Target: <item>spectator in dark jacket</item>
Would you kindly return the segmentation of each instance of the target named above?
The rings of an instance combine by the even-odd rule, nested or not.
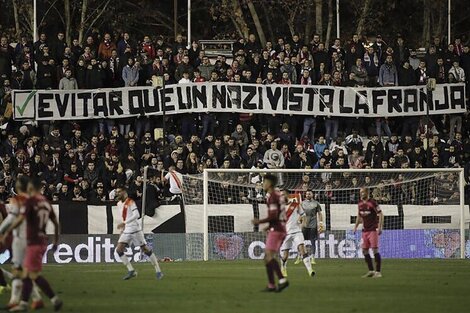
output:
[[[91,58],[91,64],[87,67],[86,76],[86,87],[92,89],[94,89],[103,88],[104,84],[103,83],[103,74],[102,70],[100,66],[95,58]]]

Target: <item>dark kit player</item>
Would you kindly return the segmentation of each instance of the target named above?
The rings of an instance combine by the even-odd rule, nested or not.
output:
[[[267,194],[266,199],[268,210],[268,217],[260,220],[256,219],[252,221],[254,225],[265,223],[269,223],[265,249],[265,259],[264,257],[268,278],[268,287],[264,290],[270,292],[275,291],[279,292],[286,288],[289,284],[286,278],[282,275],[279,263],[276,257],[283,241],[286,236],[285,198],[279,191],[275,189],[277,182],[276,176],[270,174],[264,175],[263,187]],[[277,289],[276,287],[274,278],[274,274],[278,276],[279,281]]]
[[[47,248],[48,238],[46,234],[46,226],[49,220],[54,224],[54,237],[53,252],[57,249],[59,230],[59,226],[58,221],[50,203],[40,192],[41,188],[41,183],[39,179],[32,179],[29,183],[28,188],[28,192],[30,196],[26,201],[22,210],[21,214],[10,227],[6,234],[8,234],[17,227],[24,221],[26,221],[27,229],[27,245],[25,257],[23,265],[24,275],[21,301],[20,304],[10,310],[10,312],[18,312],[27,311],[28,307],[28,302],[32,292],[33,286],[33,282],[50,298],[56,311],[60,310],[62,306],[62,302],[54,292],[45,278],[41,276],[42,266],[42,260]]]
[[[360,223],[363,223],[362,236],[362,249],[369,271],[362,277],[371,277],[378,278],[382,277],[381,270],[381,256],[378,250],[379,244],[379,236],[381,235],[383,227],[383,214],[379,207],[378,203],[373,199],[369,198],[369,190],[363,187],[360,191],[360,195],[361,199],[358,205],[358,213],[354,230],[355,233]],[[376,268],[374,269],[371,256],[369,252],[369,248],[372,248],[374,255]]]

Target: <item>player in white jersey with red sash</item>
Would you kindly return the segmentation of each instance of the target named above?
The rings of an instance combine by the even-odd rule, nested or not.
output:
[[[163,275],[159,266],[158,261],[155,255],[147,245],[141,225],[139,221],[140,219],[140,215],[138,209],[134,200],[128,197],[128,194],[125,188],[120,187],[116,189],[117,200],[120,200],[117,204],[118,208],[122,213],[123,222],[117,226],[118,230],[121,230],[121,234],[116,249],[116,253],[120,256],[121,260],[128,270],[127,275],[122,279],[127,280],[137,276],[137,273],[133,267],[129,259],[125,253],[126,247],[133,245],[141,248],[141,252],[146,253],[155,269],[157,279],[161,279]]]
[[[309,275],[313,277],[316,273],[312,268],[310,257],[306,252],[304,244],[304,238],[301,227],[305,214],[300,204],[300,195],[289,196],[289,194],[284,190],[285,197],[289,200],[287,207],[286,214],[287,219],[286,226],[287,235],[284,240],[280,249],[282,252],[281,261],[281,269],[284,276],[287,277],[287,263],[290,249],[295,248],[301,257]]]

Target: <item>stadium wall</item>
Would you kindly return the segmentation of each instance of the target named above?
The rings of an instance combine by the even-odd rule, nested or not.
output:
[[[55,213],[59,216],[62,234],[119,234],[117,227],[121,219],[121,214],[114,203],[92,203],[67,201],[54,204]],[[460,205],[435,205],[431,206],[417,205],[381,205],[385,218],[385,229],[395,230],[406,229],[459,229],[460,217]],[[163,205],[157,208],[154,217],[145,216],[144,233],[203,233],[203,205],[175,205]],[[209,233],[228,232],[250,232],[254,231],[251,220],[258,209],[260,216],[265,216],[267,213],[265,204],[252,203],[254,204],[226,204],[208,205]],[[354,204],[322,204],[327,230],[338,231],[352,229],[354,224],[358,206]],[[466,206],[466,220],[469,220],[469,206]],[[48,226],[48,234],[52,234],[53,228]],[[223,229],[218,229],[217,226],[223,226]]]

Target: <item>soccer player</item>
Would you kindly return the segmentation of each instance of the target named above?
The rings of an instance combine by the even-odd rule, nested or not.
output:
[[[17,228],[13,230],[12,251],[12,282],[11,297],[7,307],[12,308],[18,305],[20,301],[21,292],[23,283],[21,279],[22,275],[22,266],[24,259],[27,244],[26,237],[26,223],[23,221]],[[17,218],[24,209],[24,206],[28,198],[27,190],[29,179],[27,176],[19,176],[16,181],[15,187],[17,195],[10,199],[9,208],[9,212],[7,216],[0,226],[0,234],[4,234],[5,232]],[[32,294],[32,309],[40,309],[45,307],[37,286],[34,284]]]
[[[304,216],[305,214],[302,208],[297,201],[297,198],[294,198],[288,205],[286,213],[287,221],[286,225],[287,235],[284,240],[281,247],[282,254],[281,261],[281,271],[284,277],[287,277],[287,264],[289,253],[293,246],[295,246],[300,257],[302,255],[302,259],[305,266],[309,275],[313,277],[315,275],[315,271],[313,270],[309,255],[306,252],[304,244],[304,239],[301,228],[301,223],[303,223]],[[285,197],[288,198],[288,194],[286,190],[284,193]]]
[[[117,243],[116,251],[122,262],[127,267],[128,272],[123,279],[128,280],[137,276],[137,273],[130,262],[125,252],[126,247],[134,244],[134,246],[139,246],[143,252],[149,257],[151,263],[155,269],[157,279],[161,279],[163,275],[159,266],[158,261],[155,255],[147,245],[139,220],[140,216],[135,202],[129,197],[125,187],[120,187],[116,189],[117,200],[120,200],[117,204],[118,208],[122,211],[123,222],[117,226],[118,230],[121,230],[121,235]]]
[[[1,268],[0,271],[0,294],[3,294],[3,292],[8,290],[8,287],[6,279],[7,277],[10,281],[11,280],[13,279],[13,275],[9,272]],[[12,239],[10,235],[5,242],[7,243],[3,244],[0,244],[0,255],[7,253],[11,250],[11,243]],[[3,223],[8,216],[7,210],[4,203],[0,200],[0,222]]]
[[[265,291],[270,292],[277,291],[279,292],[288,287],[289,283],[282,273],[278,262],[276,258],[277,254],[286,235],[285,222],[285,200],[283,195],[275,189],[277,182],[277,177],[271,174],[267,174],[264,176],[263,187],[267,194],[268,217],[260,220],[258,219],[253,219],[253,224],[258,225],[264,223],[269,223],[265,249],[265,265],[267,270],[268,280],[268,285]],[[274,278],[274,274],[278,276],[279,281],[277,289],[276,287]]]
[[[379,207],[378,203],[373,199],[369,197],[369,192],[367,188],[362,188],[360,191],[360,195],[361,199],[358,205],[358,213],[354,229],[354,233],[356,232],[359,225],[361,222],[363,224],[362,237],[362,250],[369,270],[366,274],[362,276],[363,278],[370,277],[378,278],[382,277],[381,270],[381,256],[378,250],[379,244],[379,236],[381,235],[383,227],[383,214]],[[375,260],[375,272],[369,251],[371,247],[373,251]]]
[[[305,195],[305,199],[301,203],[301,208],[305,213],[303,233],[305,240],[310,240],[311,244],[311,263],[315,265],[316,241],[318,238],[318,234],[324,231],[322,211],[321,207],[319,202],[313,199],[313,191],[307,191]]]
[[[21,225],[25,220],[27,228],[27,243],[26,252],[23,264],[23,281],[21,302],[10,310],[10,312],[18,312],[27,311],[28,307],[28,302],[32,292],[34,282],[50,299],[54,306],[55,311],[61,310],[63,303],[54,292],[46,279],[41,275],[42,267],[42,260],[47,248],[48,238],[46,234],[46,225],[50,220],[54,226],[54,234],[53,251],[56,251],[58,242],[59,230],[59,224],[51,205],[45,197],[40,193],[41,187],[41,183],[39,179],[35,178],[28,182],[28,192],[30,196],[25,203],[22,212],[9,228],[6,233],[7,234]]]

